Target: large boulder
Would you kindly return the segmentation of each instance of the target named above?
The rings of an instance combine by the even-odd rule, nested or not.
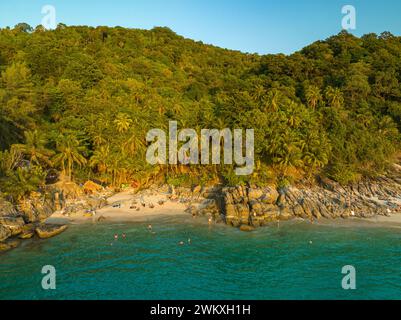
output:
[[[240,226],[240,230],[244,232],[250,232],[255,230],[255,227],[248,225],[247,225],[244,224]]]
[[[230,203],[227,203],[225,207],[225,220],[228,225],[237,226],[241,225],[237,215],[236,209],[234,204]]]
[[[305,219],[309,219],[310,217],[304,210],[301,204],[296,204],[292,209],[295,216],[298,217]]]
[[[279,194],[275,188],[271,187],[267,187],[264,189],[264,193],[261,198],[261,201],[266,204],[272,204],[276,203],[279,196]]]
[[[9,238],[12,234],[10,230],[4,226],[0,224],[0,242],[5,240]]]
[[[7,201],[0,197],[0,216],[15,216],[17,213],[16,207],[11,203]]]
[[[43,224],[39,226],[35,229],[35,230],[40,239],[44,239],[53,237],[61,233],[66,230],[68,226],[66,225],[57,225]]]
[[[13,236],[17,235],[21,233],[25,224],[24,219],[20,217],[14,218],[16,217],[0,217],[0,225],[2,225],[11,231],[11,236]]]
[[[54,208],[53,204],[49,201],[44,200],[42,195],[38,193],[32,193],[30,199],[20,201],[19,206],[23,217],[26,223],[31,223],[38,222],[42,221],[46,219],[54,212]]]
[[[263,190],[262,189],[254,188],[249,188],[248,191],[248,198],[251,200],[257,199],[261,198],[264,194]]]
[[[236,210],[238,214],[238,216],[241,222],[241,224],[249,224],[250,220],[250,214],[249,207],[245,204],[241,203],[236,205]]]
[[[18,238],[23,239],[29,239],[33,237],[35,233],[35,228],[33,224],[28,224],[23,227],[23,230],[21,234],[19,234]]]

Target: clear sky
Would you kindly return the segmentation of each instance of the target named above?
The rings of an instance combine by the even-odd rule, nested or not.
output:
[[[248,52],[269,53],[291,53],[314,41],[326,38],[340,31],[343,15],[340,11],[344,5],[353,5],[356,10],[356,30],[351,32],[359,36],[365,33],[388,31],[401,36],[401,0],[246,0],[0,0],[0,27],[13,26],[20,22],[26,22],[33,26],[40,24],[42,19],[41,8],[45,5],[53,5],[56,9],[57,21],[70,25],[102,25],[149,29],[155,26],[167,26],[177,33],[186,37],[222,47]]]

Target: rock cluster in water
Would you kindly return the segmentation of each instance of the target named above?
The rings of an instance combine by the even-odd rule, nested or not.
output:
[[[55,210],[53,203],[50,201],[41,199],[38,197],[33,196],[28,200],[21,202],[19,206],[15,206],[3,200],[0,204],[0,252],[9,250],[16,247],[20,244],[21,240],[28,239],[35,237],[42,238],[46,238],[57,235],[66,229],[66,226],[44,224],[44,222]],[[42,231],[46,229],[46,233]]]
[[[49,238],[59,234],[64,231],[68,227],[65,225],[55,225],[42,223],[38,221],[26,223],[24,219],[21,217],[16,216],[12,217],[8,216],[8,217],[1,216],[0,219],[0,251],[6,251],[13,248],[17,247],[23,239],[30,239],[35,236],[41,239]]]

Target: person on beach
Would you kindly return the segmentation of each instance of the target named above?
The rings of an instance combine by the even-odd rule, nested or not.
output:
[[[142,207],[145,207],[146,205],[143,195],[141,195],[140,200]]]

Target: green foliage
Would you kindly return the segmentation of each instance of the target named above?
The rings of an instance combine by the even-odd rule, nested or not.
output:
[[[6,175],[0,179],[2,189],[1,189],[5,196],[9,197],[12,201],[16,203],[20,200],[27,196],[29,196],[31,192],[38,191],[40,186],[44,185],[45,176],[46,176],[42,168],[38,166],[33,166],[31,167],[17,167],[17,169],[8,171]]]
[[[385,32],[381,35],[369,34],[359,38],[345,32],[315,43],[292,55],[255,55],[222,49],[183,38],[167,28],[155,28],[149,31],[106,27],[70,27],[60,24],[56,30],[48,31],[19,24],[12,30],[0,29],[0,146],[10,150],[1,153],[1,189],[10,189],[10,182],[25,181],[30,173],[36,182],[33,167],[41,167],[44,171],[54,168],[64,171],[68,176],[83,180],[90,176],[116,186],[136,180],[145,183],[162,177],[173,185],[207,184],[218,177],[225,183],[232,185],[248,183],[276,183],[284,187],[300,178],[326,175],[342,183],[350,183],[364,176],[374,176],[384,171],[400,148],[401,106],[401,39]],[[193,128],[199,133],[202,128],[255,128],[255,173],[248,177],[238,177],[231,166],[149,166],[145,160],[147,131],[153,128],[167,129],[169,120],[177,120],[181,128]],[[30,169],[20,169],[22,160],[29,161]]]

